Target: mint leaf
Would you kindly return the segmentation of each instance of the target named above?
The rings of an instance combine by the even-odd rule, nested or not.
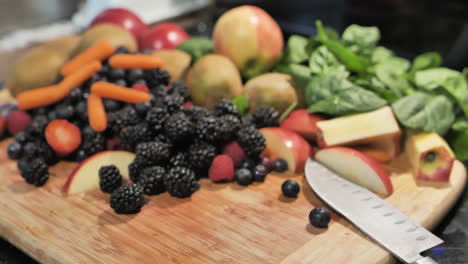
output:
[[[248,112],[249,108],[249,102],[247,97],[245,96],[238,96],[232,99],[233,106],[234,105],[236,106],[239,113],[243,116]]]

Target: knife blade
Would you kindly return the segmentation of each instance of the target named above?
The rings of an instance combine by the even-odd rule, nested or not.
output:
[[[349,181],[312,159],[308,159],[305,168],[305,175],[309,184],[317,195],[332,208],[347,219],[361,231],[370,237],[386,249],[396,257],[405,263],[424,264],[437,263],[428,257],[422,257],[420,253],[431,248],[443,243],[443,241],[399,211],[377,195],[366,189]]]

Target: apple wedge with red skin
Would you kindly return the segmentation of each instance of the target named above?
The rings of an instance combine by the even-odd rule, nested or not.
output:
[[[129,179],[128,165],[134,160],[136,154],[126,151],[104,151],[95,154],[82,161],[74,171],[69,175],[65,184],[63,190],[66,195],[70,195],[83,192],[94,189],[99,188],[99,169],[103,166],[114,165],[118,168],[120,173],[125,180]]]
[[[308,158],[313,155],[313,149],[300,135],[287,129],[276,127],[261,128],[260,130],[266,141],[266,148],[263,153],[263,155],[271,159],[282,158],[286,160],[288,164],[288,172],[295,173],[302,173],[304,170],[305,163]]]
[[[351,148],[345,147],[329,147],[331,148],[320,149],[315,155],[316,160],[328,168],[334,171],[341,176],[380,195],[386,197],[392,194],[393,188],[390,178],[383,166],[373,159],[361,152]]]
[[[282,121],[280,127],[290,130],[297,133],[303,137],[309,140],[315,140],[318,133],[319,129],[316,124],[317,122],[325,120],[325,118],[319,115],[315,114],[309,114],[306,109],[300,109],[293,111],[289,114],[287,118]]]

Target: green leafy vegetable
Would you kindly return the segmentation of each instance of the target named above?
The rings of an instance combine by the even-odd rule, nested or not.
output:
[[[321,46],[314,51],[313,51],[309,61],[309,67],[311,72],[315,74],[325,74],[329,72],[337,70],[337,68],[341,66],[345,71],[344,67],[328,49],[324,46]]]
[[[453,77],[457,77],[460,73],[454,70],[442,67],[438,67],[440,68],[435,68],[419,71],[415,73],[414,81],[417,86],[422,89],[429,90],[433,90],[441,86],[448,78]]]
[[[307,44],[305,49],[307,54],[309,55],[317,48],[322,45],[315,37],[310,37]]]
[[[382,62],[394,56],[394,53],[390,50],[382,46],[377,46],[373,51],[371,55],[371,62],[375,64]]]
[[[282,62],[287,63],[301,63],[306,61],[309,57],[307,52],[306,51],[306,46],[308,45],[309,41],[308,39],[302,36],[296,35],[292,35],[288,40],[286,48],[284,57],[282,58]]]
[[[453,106],[450,100],[446,97],[442,95],[433,96],[420,92],[416,92],[416,93],[402,98],[391,105],[398,121],[408,128],[418,129],[429,132],[436,132],[442,135],[446,133],[451,126],[455,118],[453,111]]]
[[[451,129],[457,131],[468,131],[468,120],[464,118],[459,118],[452,124]]]
[[[333,115],[345,115],[366,112],[374,110],[385,106],[387,102],[373,93],[362,88],[355,86],[348,89],[343,90],[325,99],[313,104],[309,105],[308,110],[310,113],[319,112],[328,114]]]
[[[380,39],[380,30],[376,27],[366,27],[353,24],[347,27],[343,33],[342,38],[344,45],[350,49],[354,53],[362,55],[367,56],[371,55],[376,45]]]
[[[365,88],[374,92],[379,96],[383,98],[389,102],[390,103],[392,103],[400,98],[400,97],[391,90],[383,83],[376,77],[375,78],[374,76],[369,79],[359,78],[361,79],[356,79],[352,82],[356,85]]]
[[[455,133],[450,133],[449,138],[448,136],[449,141],[449,145],[450,145],[457,159],[462,160],[467,160],[468,158],[468,130],[463,131]]]
[[[325,74],[327,75],[321,75],[313,76],[305,88],[305,101],[307,105],[311,105],[316,103],[320,101],[331,97],[335,95],[344,89],[348,89],[352,87],[352,83],[351,83],[346,79],[347,75]]]
[[[188,53],[192,56],[192,63],[196,62],[196,61],[202,57],[207,54],[212,53],[213,49],[213,44],[210,38],[204,37],[191,37],[191,38],[183,42],[176,48],[180,50],[184,51]]]
[[[427,52],[418,56],[413,60],[413,64],[410,73],[414,73],[417,71],[423,70],[440,66],[442,59],[439,53],[435,52]]]
[[[277,65],[274,71],[291,75],[293,79],[296,88],[299,88],[300,90],[304,90],[307,85],[310,81],[311,75],[309,68],[306,66],[298,64],[280,64],[278,65]]]
[[[236,106],[238,111],[241,115],[242,116],[246,114],[249,109],[249,102],[247,97],[245,96],[238,96],[232,99],[232,103]]]
[[[369,61],[364,57],[358,55],[353,52],[347,48],[340,42],[336,40],[330,39],[325,32],[323,27],[321,21],[316,21],[317,33],[318,31],[317,40],[319,41],[324,45],[345,65],[348,70],[356,72],[365,72],[370,66]]]
[[[400,97],[406,95],[411,94],[413,90],[412,86],[404,76],[404,73],[409,69],[410,65],[409,61],[405,59],[397,57],[392,57],[376,65],[375,69],[376,75],[380,81],[384,84],[395,94]]]

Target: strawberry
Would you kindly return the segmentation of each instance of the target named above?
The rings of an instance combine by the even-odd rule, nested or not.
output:
[[[236,167],[238,166],[240,162],[246,158],[246,154],[245,153],[238,143],[237,144],[236,140],[225,145],[223,149],[222,154],[229,155],[227,156],[231,157]]]
[[[4,137],[2,136],[4,135],[6,130],[7,130],[7,119],[1,115],[0,116],[0,137]]]
[[[146,85],[140,84],[133,84],[132,88],[136,90],[148,93],[150,93],[150,91]]]
[[[28,127],[31,122],[31,116],[27,113],[25,111],[19,110],[14,110],[16,111],[12,111],[8,117],[7,126],[8,130],[10,134],[15,135],[19,132],[23,131],[24,130]]]
[[[66,120],[54,120],[48,124],[45,130],[45,136],[48,143],[55,152],[61,156],[65,156],[71,153],[77,149],[80,145],[82,140],[81,136],[81,132],[79,128]]]
[[[230,156],[224,155],[218,155],[218,156],[214,158],[210,167],[209,172],[209,178],[214,182],[226,181],[230,181],[234,179],[234,165],[233,161]]]

